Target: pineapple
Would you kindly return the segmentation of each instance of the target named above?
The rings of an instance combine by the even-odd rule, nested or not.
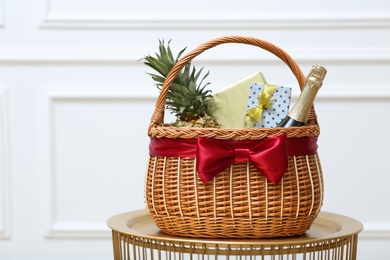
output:
[[[206,114],[209,103],[212,99],[211,90],[206,90],[205,87],[211,83],[207,83],[202,86],[204,80],[208,75],[209,73],[205,74],[198,84],[197,82],[199,79],[203,69],[202,67],[198,72],[189,62],[180,72],[172,84],[167,95],[166,107],[170,112],[176,116],[176,122],[173,123],[173,126],[182,127],[219,127],[218,123],[212,118]],[[178,60],[186,48],[182,49],[175,59],[169,46],[170,40],[166,47],[163,41],[159,40],[159,53],[156,53],[156,57],[148,55],[144,57],[144,64],[159,72],[156,74],[148,73],[156,83],[156,86],[161,90],[166,77],[174,65]]]

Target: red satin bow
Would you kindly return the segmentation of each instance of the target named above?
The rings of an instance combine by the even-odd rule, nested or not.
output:
[[[221,140],[210,138],[198,137],[197,142],[197,152],[196,167],[200,178],[205,183],[212,179],[235,162],[251,162],[257,170],[261,172],[264,176],[274,184],[278,184],[286,171],[288,167],[288,158],[286,140],[286,135],[279,135],[256,141],[250,140],[237,141],[227,140]]]

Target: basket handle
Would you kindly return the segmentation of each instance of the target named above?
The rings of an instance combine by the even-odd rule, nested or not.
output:
[[[181,58],[173,67],[167,75],[157,100],[154,112],[151,118],[151,125],[155,124],[158,125],[163,123],[166,98],[171,85],[182,69],[182,68],[194,58],[203,52],[218,45],[226,43],[239,43],[257,46],[272,53],[286,63],[295,76],[301,89],[304,87],[305,81],[305,77],[298,65],[292,58],[292,57],[283,50],[282,49],[267,41],[252,37],[244,36],[224,36],[222,37],[216,38],[205,42],[201,44]]]

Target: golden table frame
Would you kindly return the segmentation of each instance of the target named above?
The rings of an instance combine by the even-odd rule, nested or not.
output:
[[[112,236],[114,260],[163,259],[185,260],[200,259],[232,259],[289,260],[308,259],[313,260],[317,259],[330,260],[355,260],[357,253],[358,234],[364,227],[359,221],[342,215],[325,212],[321,212],[310,229],[304,235],[285,238],[261,239],[207,239],[171,236],[161,232],[154,223],[146,210],[138,210],[120,214],[112,217],[107,221],[107,225],[112,229]]]

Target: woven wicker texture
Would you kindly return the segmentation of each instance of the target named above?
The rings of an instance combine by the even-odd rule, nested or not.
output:
[[[323,199],[323,187],[322,172],[319,158],[317,154],[301,156],[290,156],[288,170],[279,184],[275,185],[269,181],[248,162],[235,163],[211,181],[205,184],[198,178],[195,165],[196,158],[185,158],[150,156],[145,181],[145,197],[147,208],[157,226],[164,232],[173,235],[212,238],[263,238],[268,237],[291,236],[302,234],[309,229],[321,208]],[[195,57],[206,50],[218,45],[226,43],[240,43],[257,46],[272,53],[286,63],[295,76],[301,89],[305,83],[305,77],[296,63],[286,52],[269,42],[255,38],[239,36],[225,36],[205,42],[184,56],[177,62],[168,75],[158,98],[148,131],[149,136],[156,138],[188,138],[195,139],[200,136],[226,140],[258,140],[277,135],[286,134],[288,138],[295,137],[317,137],[320,133],[314,108],[312,108],[307,125],[302,127],[278,128],[260,128],[228,129],[206,128],[183,128],[173,127],[163,122],[166,96],[172,82],[184,66]]]

